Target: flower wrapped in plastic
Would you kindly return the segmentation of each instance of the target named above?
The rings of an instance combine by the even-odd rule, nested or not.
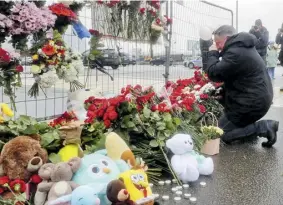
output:
[[[14,4],[11,10],[11,14],[9,16],[13,23],[13,27],[9,31],[12,37],[11,41],[14,48],[22,50],[27,47],[27,36],[41,31],[45,31],[49,28],[53,27],[55,23],[56,17],[47,7],[43,7],[39,8],[32,2],[18,2]]]

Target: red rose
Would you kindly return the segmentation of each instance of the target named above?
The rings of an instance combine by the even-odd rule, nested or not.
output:
[[[112,121],[113,121],[117,119],[118,117],[118,113],[115,111],[111,111],[110,113],[109,111],[108,118]]]
[[[0,187],[0,194],[1,194],[6,190],[4,188]]]
[[[161,21],[158,17],[156,20],[156,24],[160,25]]]
[[[101,116],[102,118],[105,112],[104,109],[101,109],[97,111],[97,116],[101,118]]]
[[[17,193],[21,193],[25,192],[26,188],[26,185],[24,181],[19,179],[16,179],[9,183],[10,188],[15,192]]]
[[[96,109],[96,106],[93,104],[91,104],[88,108],[88,110],[93,111],[97,110]]]
[[[0,177],[0,186],[3,186],[8,185],[8,184],[10,180],[8,176],[4,176]]]
[[[94,118],[87,118],[84,122],[88,124],[91,124],[93,122]]]
[[[153,112],[158,110],[158,105],[153,105],[151,108],[151,109]]]
[[[95,112],[88,110],[87,113],[87,117],[94,118],[96,117]]]
[[[109,120],[104,120],[104,124],[106,128],[109,128],[111,125],[111,121]]]
[[[146,8],[140,8],[139,11],[140,14],[145,14]]]
[[[11,58],[8,52],[5,50],[1,48],[0,49],[0,62],[9,63],[11,60]]]
[[[209,98],[208,94],[201,94],[200,97],[200,99],[208,99]]]
[[[92,35],[97,36],[101,35],[100,34],[99,31],[93,29],[89,29],[89,31]]]
[[[22,65],[18,65],[17,67],[16,65],[16,71],[19,72],[23,72],[23,66]]]
[[[35,174],[36,175],[32,175],[31,178],[31,182],[35,184],[39,184],[42,180],[42,179],[39,175]]]
[[[108,116],[109,112],[107,112],[103,115],[103,120],[106,121],[104,120],[109,120]]]
[[[205,113],[206,111],[206,109],[204,105],[198,104],[199,109],[201,113]]]
[[[142,91],[140,90],[142,90],[142,86],[138,84],[133,88],[136,90]]]
[[[103,4],[103,0],[98,0],[97,3],[99,4]]]

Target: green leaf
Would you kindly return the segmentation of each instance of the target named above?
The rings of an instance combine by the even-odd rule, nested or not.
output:
[[[143,108],[143,111],[144,117],[148,119],[150,116],[151,112],[150,108],[149,110],[146,106]]]
[[[53,153],[49,154],[49,157],[48,157],[51,162],[55,164],[61,162],[61,158],[58,154]]]
[[[135,125],[132,121],[128,121],[130,122],[127,122],[127,128],[134,128],[135,126]]]
[[[151,140],[150,142],[150,146],[153,147],[158,147],[158,142],[155,140]]]
[[[161,119],[158,112],[153,112],[152,117],[152,119],[156,121],[160,121]]]
[[[147,131],[150,136],[154,137],[155,133],[155,129],[153,127],[149,127],[148,129],[147,127]]]
[[[177,126],[181,125],[181,121],[180,118],[173,118],[174,122]]]
[[[55,140],[54,139],[53,133],[46,133],[42,135],[41,136],[41,145],[42,147],[46,147],[48,145]]]
[[[160,141],[160,146],[164,147],[165,146],[165,142],[164,141]]]
[[[164,113],[163,116],[165,122],[169,122],[172,121],[172,118],[170,113]]]

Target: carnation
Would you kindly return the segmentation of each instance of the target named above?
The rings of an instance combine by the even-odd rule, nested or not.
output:
[[[56,76],[56,72],[52,71],[50,71],[45,73],[41,75],[40,76],[39,85],[43,88],[49,88],[56,84],[57,81],[59,80],[57,74]]]

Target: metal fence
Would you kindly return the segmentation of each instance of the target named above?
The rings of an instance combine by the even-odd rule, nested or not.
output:
[[[184,66],[184,62],[194,58],[200,55],[199,44],[199,28],[202,26],[208,26],[213,29],[220,25],[227,24],[231,24],[233,16],[231,12],[197,0],[190,1],[178,1],[166,2],[162,4],[162,13],[172,17],[173,21],[170,55],[171,62],[173,60],[173,65],[169,67],[168,80],[175,80],[190,77],[193,75],[194,70]],[[115,49],[119,47],[120,51],[136,57],[137,65],[120,66],[117,70],[110,67],[106,67],[106,71],[113,77],[113,79],[96,69],[89,69],[86,66],[84,72],[80,77],[80,81],[85,83],[87,88],[93,91],[98,90],[104,93],[118,93],[122,87],[131,84],[139,84],[143,86],[153,86],[157,89],[161,88],[165,81],[164,75],[165,73],[165,66],[157,66],[151,65],[145,59],[150,56],[150,45],[147,41],[132,40],[128,40],[124,38],[116,38],[109,36],[104,36],[103,41],[106,47]],[[18,114],[25,114],[43,120],[60,114],[66,110],[66,104],[69,87],[70,86],[62,81],[52,88],[45,90],[45,94],[41,91],[39,96],[35,99],[29,97],[27,93],[34,82],[32,76],[29,72],[30,67],[27,64],[25,71],[22,75],[22,80],[23,86],[16,91],[16,105]],[[93,4],[93,6],[85,7],[80,13],[80,21],[88,28],[94,28],[103,31],[107,23],[99,11],[97,5]],[[88,39],[81,40],[76,37],[70,26],[64,36],[64,40],[73,49],[83,53],[89,49]],[[153,48],[154,57],[165,57],[165,49],[163,41],[161,37]],[[4,95],[2,90],[1,102],[9,102],[9,99]],[[86,76],[89,72],[89,77]]]

